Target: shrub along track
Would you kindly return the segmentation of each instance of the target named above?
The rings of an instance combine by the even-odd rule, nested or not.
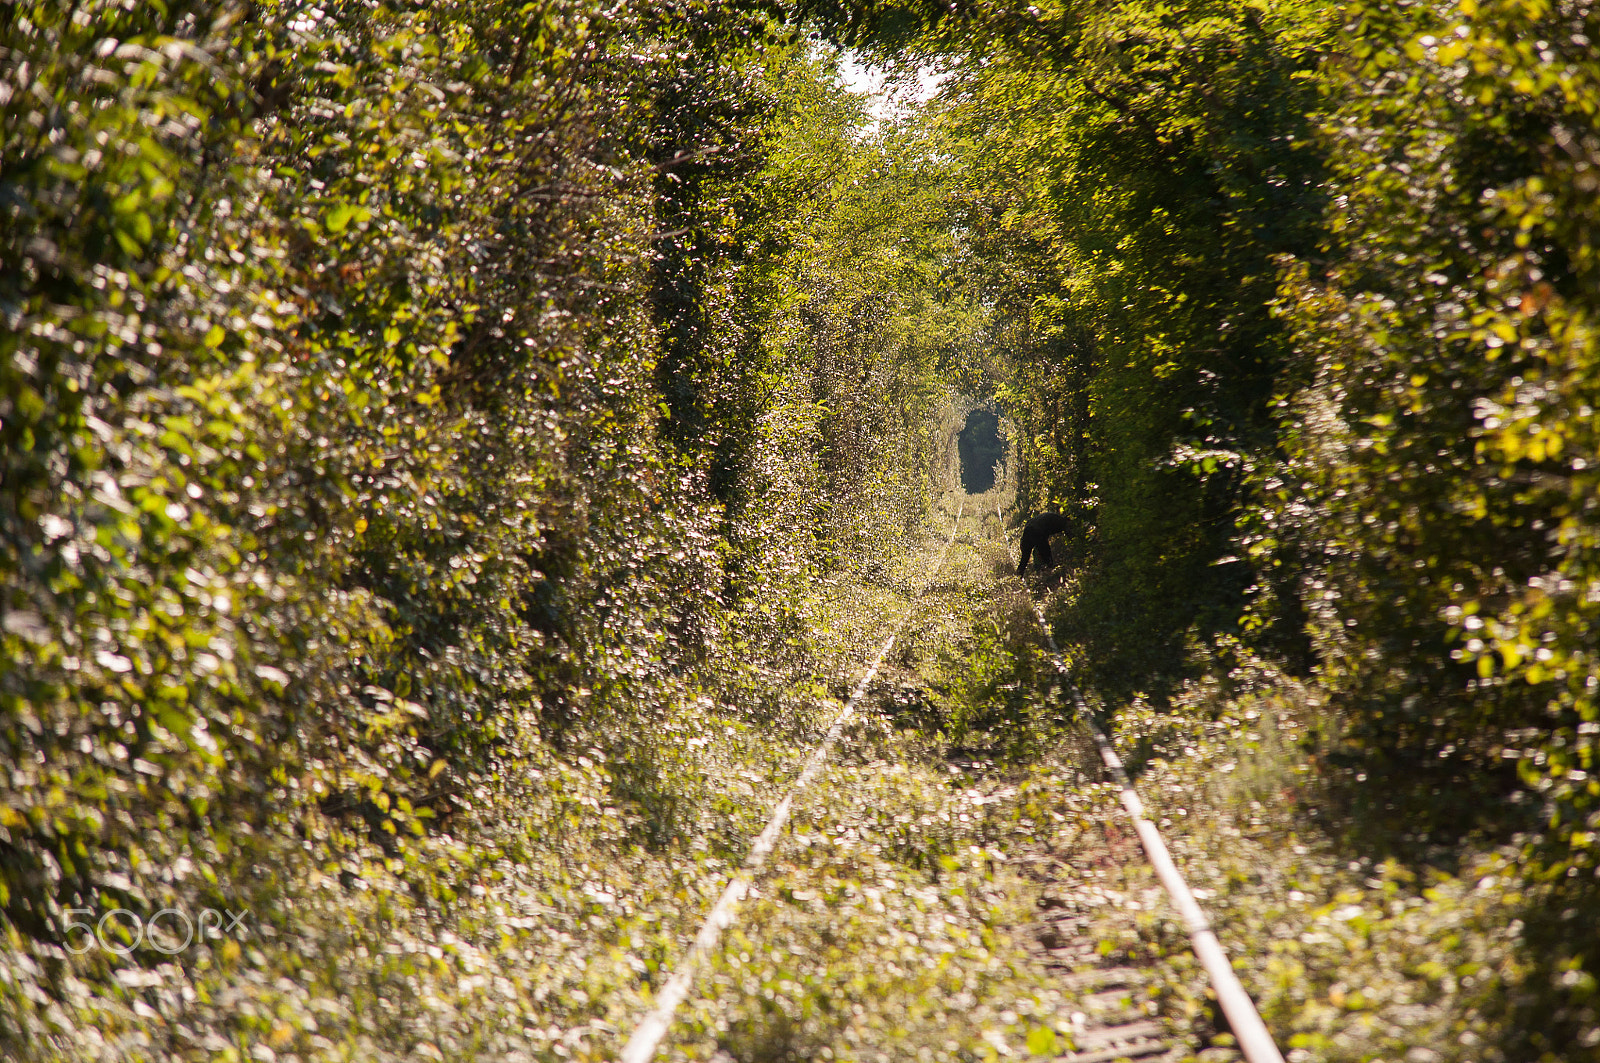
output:
[[[1032,601],[1010,576],[1003,535],[991,499],[956,496],[943,509],[949,541],[931,530],[920,548],[860,581],[839,581],[819,599],[813,621],[841,658],[862,645],[883,645],[825,740],[838,745],[807,790],[784,802],[755,846],[771,867],[756,859],[731,883],[695,947],[658,975],[655,1008],[633,1029],[622,1029],[606,1058],[748,1060],[1049,1058],[1075,1061],[1237,1059],[1203,1014],[1176,1021],[1160,1014],[1148,965],[1165,960],[1152,944],[1179,936],[1130,832],[1119,824],[1116,787],[1099,781],[1090,746],[1066,727],[1050,699],[1051,670],[1032,625]],[[781,832],[782,816],[793,808],[790,831]]]

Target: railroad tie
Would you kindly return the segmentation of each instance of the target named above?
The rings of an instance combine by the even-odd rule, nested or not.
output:
[[[1094,929],[1106,909],[1104,891],[1091,899],[1084,888],[1059,875],[1048,882],[1044,909],[1030,930],[1034,951],[1070,998],[1062,1016],[1070,1027],[1072,1049],[1056,1057],[1059,1063],[1108,1063],[1124,1059],[1140,1063],[1176,1063],[1191,1056],[1187,1041],[1144,1007],[1149,992],[1147,971],[1101,955]],[[1210,1063],[1225,1063],[1242,1058],[1232,1049],[1208,1048],[1198,1057]],[[1141,904],[1153,904],[1153,898],[1142,896]]]

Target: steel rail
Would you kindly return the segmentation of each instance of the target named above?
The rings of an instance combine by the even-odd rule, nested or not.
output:
[[[1144,807],[1115,749],[1095,722],[1089,707],[1071,679],[1041,607],[1035,600],[1033,610],[1065,689],[1073,701],[1079,717],[1091,733],[1102,759],[1121,792],[1121,802],[1130,817],[1142,845],[1172,903],[1186,925],[1194,951],[1210,977],[1219,1004],[1247,1063],[1284,1063],[1284,1059],[1253,1002],[1241,984],[1209,920],[1176,865],[1158,829],[1145,815]],[[1004,543],[1003,516],[997,503],[996,513],[1001,522]]]
[[[663,986],[652,1008],[640,1022],[620,1055],[620,1063],[649,1063],[671,1025],[673,1015],[687,997],[697,975],[716,948],[724,930],[734,922],[735,911],[764,866],[790,816],[795,798],[820,774],[828,756],[914,608],[941,568],[957,533],[964,510],[964,499],[959,507],[950,536],[931,570],[926,585],[912,600],[827,731],[823,739],[809,757],[800,776],[776,806],[765,828],[755,839],[741,870],[731,878],[703,923],[686,958]]]

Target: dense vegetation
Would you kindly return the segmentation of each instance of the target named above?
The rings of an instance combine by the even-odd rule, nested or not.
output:
[[[1228,691],[1261,714],[1259,660],[1272,661],[1293,742],[1277,750],[1315,784],[1301,796],[1356,856],[1398,859],[1416,875],[1491,875],[1516,918],[1466,917],[1440,899],[1434,918],[1471,923],[1518,959],[1488,976],[1477,959],[1417,981],[1464,980],[1453,1012],[1475,1032],[1444,1048],[1430,1035],[1344,1046],[1354,1059],[1412,1044],[1461,1058],[1575,1058],[1596,1048],[1594,921],[1597,909],[1595,740],[1600,727],[1593,631],[1595,514],[1596,254],[1600,14],[1588,3],[1365,3],[965,5],[954,16],[912,4],[846,20],[860,39],[890,41],[950,70],[938,116],[967,188],[960,215],[989,317],[981,366],[1017,423],[1024,497],[1088,514],[1079,576],[1057,608],[1058,631],[1077,644],[1082,678],[1115,708],[1133,691],[1180,717],[1211,714],[1253,734]],[[1122,727],[1148,754],[1206,759],[1202,737],[1138,739],[1165,726],[1125,712]],[[1285,832],[1309,827],[1292,814],[1276,821]],[[1306,781],[1291,772],[1277,802]]]
[[[774,782],[819,707],[786,668],[812,681],[801,610],[810,573],[921,526],[936,466],[934,348],[955,335],[910,276],[937,252],[938,238],[886,187],[897,141],[857,139],[861,105],[840,91],[825,57],[764,16],[699,4],[603,12],[585,5],[57,4],[10,7],[4,18],[0,393],[4,598],[0,900],[7,928],[0,1027],[6,1057],[199,1055],[266,1048],[339,1056],[548,1043],[583,1017],[630,1005],[606,986],[639,981],[613,943],[675,904],[672,867],[693,892],[710,890],[762,811],[723,789],[731,770]],[[183,950],[184,924],[206,909],[252,912],[247,943],[216,932]],[[628,882],[637,917],[588,927],[600,881]],[[526,948],[542,955],[509,996],[473,975]],[[126,956],[84,946],[77,910],[118,914],[102,929]],[[164,908],[170,941],[131,932]],[[678,933],[671,922],[642,953],[655,965]]]
[[[1573,1059],[1597,1052],[1600,659],[1593,633],[1600,593],[1599,312],[1600,13],[1582,0],[941,3],[440,3],[30,2],[0,14],[0,1048],[8,1058],[602,1056],[673,957],[828,709],[828,690],[922,571],[883,557],[920,548],[963,413],[993,397],[1004,414],[1019,512],[1057,505],[1083,518],[1052,618],[1152,784],[1203,791],[1232,866],[1213,885],[1259,966],[1254,987],[1303,1052],[1356,1060],[1423,1046],[1434,1058]],[[992,952],[1007,905],[982,847],[1066,816],[1039,793],[1057,730],[1014,617],[1002,610],[953,640],[974,656],[970,677],[946,660],[933,697],[888,695],[885,731],[826,800],[850,813],[851,868],[806,858],[866,941],[894,936],[879,897],[839,885],[854,873],[893,885],[971,970],[914,983],[849,963],[716,974],[767,1016],[756,1029],[701,1015],[707,1038],[742,1057],[804,1055],[913,1040],[959,1057],[1017,985]],[[939,96],[905,116],[874,122],[837,75],[837,44],[856,46],[908,77],[943,72]],[[1004,759],[1027,778],[971,827],[929,764],[953,745]],[[187,949],[127,931],[159,911],[248,910],[249,938],[214,931]],[[1361,947],[1388,940],[1388,967],[1324,925],[1366,891],[1381,896]],[[104,930],[127,950],[85,949],[73,913],[122,911]],[[1206,769],[1241,761],[1261,765],[1249,783],[1207,790]],[[978,1000],[967,1019],[918,1010],[922,991]],[[838,1002],[872,997],[899,1011],[826,1020]],[[981,902],[928,891],[942,873]],[[913,764],[892,795],[875,771]]]

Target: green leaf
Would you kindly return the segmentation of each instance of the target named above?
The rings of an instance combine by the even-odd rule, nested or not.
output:
[[[323,224],[325,229],[331,233],[338,233],[343,231],[355,216],[356,212],[355,207],[347,203],[339,203],[325,214]]]

